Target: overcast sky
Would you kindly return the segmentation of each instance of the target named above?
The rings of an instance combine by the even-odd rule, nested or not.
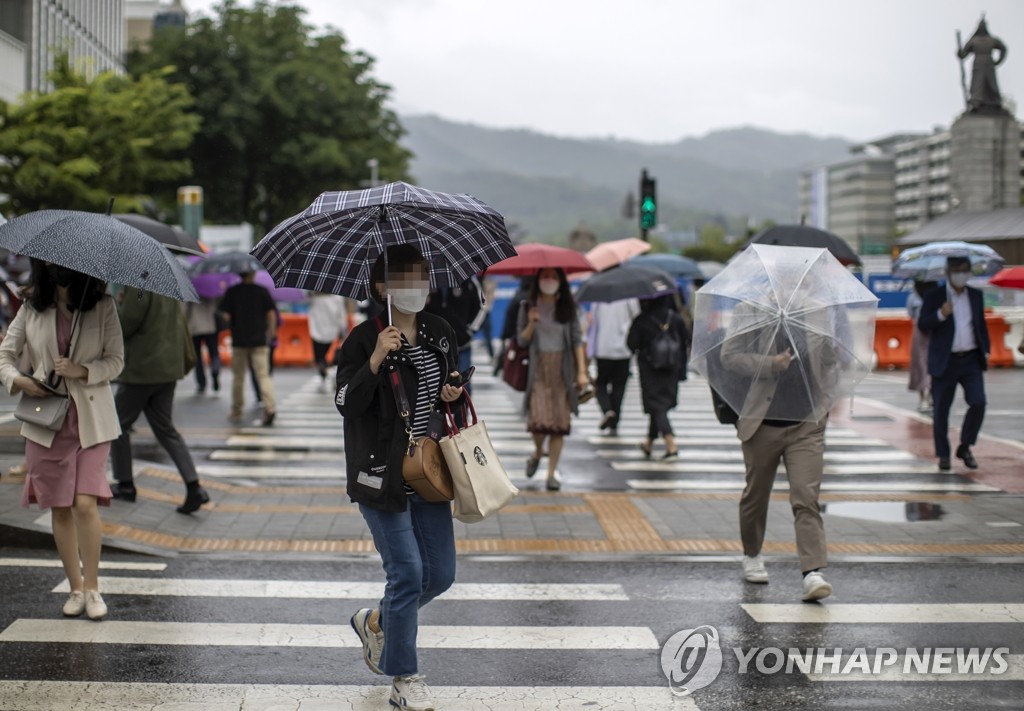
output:
[[[560,136],[625,138],[652,142],[669,141],[743,125],[864,140],[903,130],[925,130],[950,123],[963,108],[955,35],[958,29],[966,42],[984,11],[991,33],[1004,41],[1010,50],[997,75],[1002,93],[1019,101],[1018,118],[1024,111],[1024,0],[629,0],[623,3],[598,0],[296,0],[308,9],[307,22],[316,26],[333,25],[344,33],[352,46],[376,58],[375,77],[391,86],[394,107],[401,113],[427,113],[492,127],[525,128]],[[217,0],[184,0],[189,11],[207,11]]]

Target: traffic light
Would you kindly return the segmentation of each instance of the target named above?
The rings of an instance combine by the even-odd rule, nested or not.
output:
[[[640,190],[640,207],[639,211],[640,227],[643,232],[654,228],[657,224],[656,191],[655,193],[656,181],[647,174],[646,169],[641,173]]]

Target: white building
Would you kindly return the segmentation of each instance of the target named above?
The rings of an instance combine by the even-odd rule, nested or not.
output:
[[[124,0],[3,0],[0,4],[0,98],[14,102],[26,91],[46,92],[52,87],[47,76],[54,67],[55,52],[67,52],[74,67],[91,77],[106,71],[122,72],[125,46]]]

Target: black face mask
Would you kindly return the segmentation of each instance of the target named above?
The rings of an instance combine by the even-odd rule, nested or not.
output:
[[[78,272],[56,264],[48,264],[47,270],[50,277],[57,286],[68,287],[75,279],[78,274]]]

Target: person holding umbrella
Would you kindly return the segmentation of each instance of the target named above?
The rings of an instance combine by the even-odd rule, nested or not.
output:
[[[266,288],[255,283],[255,271],[247,271],[240,274],[242,282],[227,289],[217,309],[225,318],[231,330],[232,342],[232,388],[229,420],[240,423],[244,404],[244,386],[247,369],[251,366],[259,386],[259,391],[264,407],[262,422],[264,426],[271,426],[276,416],[275,394],[270,374],[270,345],[276,338],[278,322],[276,305]]]
[[[417,665],[418,610],[449,588],[455,579],[456,559],[452,512],[450,502],[428,502],[404,483],[402,473],[408,438],[426,436],[430,419],[442,403],[453,403],[462,396],[462,388],[449,384],[449,379],[458,375],[456,334],[445,319],[424,311],[430,284],[425,260],[414,244],[391,245],[374,263],[370,277],[370,292],[375,300],[385,305],[385,313],[356,325],[342,345],[337,378],[336,405],[344,420],[348,496],[358,505],[380,554],[387,580],[384,596],[378,608],[362,608],[351,617],[351,625],[363,643],[364,660],[372,672],[392,676],[391,705],[408,710],[434,709],[431,694]],[[404,387],[410,410],[408,419],[399,413],[393,388]],[[393,371],[401,377],[386,377]]]
[[[111,441],[119,437],[120,431],[110,381],[120,373],[124,364],[122,335],[114,300],[105,294],[105,283],[55,263],[31,259],[31,296],[12,322],[0,346],[0,378],[10,394],[22,393],[41,398],[51,393],[39,383],[44,382],[68,396],[71,401],[61,427],[55,431],[37,424],[23,423],[21,433],[26,440],[27,473],[21,504],[51,509],[53,535],[72,592],[63,607],[64,615],[74,617],[84,613],[95,621],[107,616],[107,607],[99,591],[98,572],[102,539],[99,506],[108,506],[112,495],[105,476]],[[31,374],[22,374],[18,367],[23,352],[31,364]]]
[[[561,477],[557,470],[565,438],[570,432],[570,414],[578,414],[578,394],[589,385],[580,319],[564,270],[549,267],[540,270],[519,310],[516,337],[520,346],[529,348],[529,363],[524,405],[527,416],[527,429],[532,435],[535,451],[527,460],[526,475],[530,479],[536,474],[544,449],[544,442],[548,441],[547,491],[558,491],[561,487]]]
[[[970,470],[979,467],[971,451],[978,438],[986,407],[984,376],[991,348],[984,313],[982,292],[966,285],[972,274],[971,261],[968,256],[948,256],[946,260],[946,284],[932,289],[924,295],[917,327],[930,336],[928,348],[928,371],[932,379],[934,445],[940,471],[949,471],[951,448],[948,436],[948,419],[957,386],[963,387],[968,408],[963,421],[956,455]]]

